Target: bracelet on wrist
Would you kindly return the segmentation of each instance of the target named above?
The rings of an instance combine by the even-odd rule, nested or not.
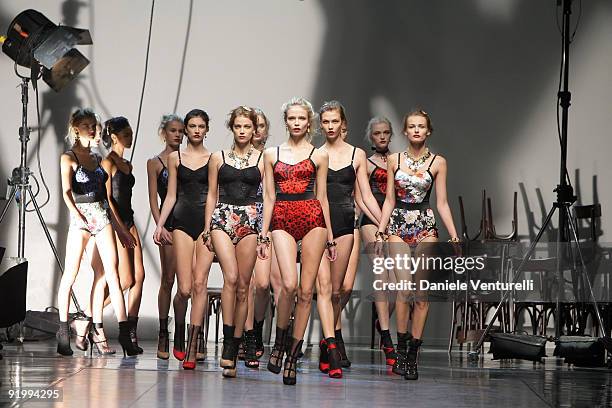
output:
[[[260,234],[260,235],[257,236],[257,244],[265,244],[265,245],[269,246],[271,242],[270,237],[266,236]]]
[[[453,237],[449,239],[448,242],[453,243],[459,243],[462,241],[457,237]]]
[[[333,241],[328,241],[326,242],[326,246],[328,249],[332,247],[335,247],[337,245],[336,241],[332,240]]]
[[[206,230],[208,231],[204,231],[202,235],[203,242],[206,243],[210,238],[210,231]]]
[[[388,239],[388,234],[384,233],[386,232],[376,231],[375,236],[376,240],[387,241]]]

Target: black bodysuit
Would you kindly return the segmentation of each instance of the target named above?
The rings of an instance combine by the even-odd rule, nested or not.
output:
[[[328,169],[327,182],[327,193],[330,211],[330,215],[334,239],[347,234],[353,234],[355,225],[354,186],[356,179],[355,169],[353,165],[356,148],[354,146],[350,164],[338,170]]]
[[[112,178],[111,184],[112,186],[112,200],[117,209],[119,216],[127,228],[130,229],[134,224],[134,212],[131,205],[132,191],[135,184],[135,179],[132,172],[131,165],[130,167],[130,172],[127,174],[118,169]]]
[[[177,170],[177,198],[173,213],[173,227],[186,233],[195,241],[202,234],[204,227],[204,212],[208,189],[208,163],[194,171],[182,164],[179,150],[179,164]]]
[[[167,168],[159,156],[157,156],[158,160],[159,160],[163,167],[159,174],[157,178],[157,192],[160,198],[160,212],[167,194],[168,182],[168,178],[169,174]],[[173,214],[172,210],[165,222],[164,227],[170,232],[173,228]]]

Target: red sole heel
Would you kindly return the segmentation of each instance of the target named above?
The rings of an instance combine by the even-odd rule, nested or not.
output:
[[[186,353],[187,352],[182,352],[175,349],[173,349],[173,354],[176,359],[180,361],[182,361],[185,359]]]
[[[182,365],[184,370],[194,370],[196,366],[196,363],[194,362],[184,361]]]
[[[342,378],[343,374],[342,369],[334,369],[329,371],[329,377],[337,379]]]
[[[323,373],[327,374],[329,371],[330,367],[329,363],[319,363],[319,370]]]

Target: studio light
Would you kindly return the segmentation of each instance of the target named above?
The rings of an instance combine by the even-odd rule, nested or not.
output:
[[[92,44],[92,40],[88,30],[56,25],[41,13],[35,10],[29,9],[18,14],[10,24],[2,47],[3,52],[19,65],[31,69],[34,79],[42,69],[42,79],[53,89],[58,92],[73,79],[89,64],[89,60],[73,47],[77,45]]]

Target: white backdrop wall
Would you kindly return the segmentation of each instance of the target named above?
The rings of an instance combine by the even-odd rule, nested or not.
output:
[[[555,116],[561,41],[555,22],[555,1],[508,0],[504,1],[463,0],[458,2],[434,1],[295,1],[291,0],[203,2],[157,0],[155,7],[147,84],[142,107],[142,116],[133,163],[136,180],[133,206],[144,243],[146,276],[141,317],[153,325],[157,315],[158,252],[150,237],[154,228],[148,207],[146,185],[146,160],[162,150],[156,131],[161,115],[175,110],[181,116],[194,107],[204,108],[211,115],[211,128],[206,143],[211,151],[228,147],[232,140],[224,124],[229,109],[241,104],[262,107],[272,121],[270,146],[285,141],[280,105],[293,95],[305,95],[318,107],[324,100],[339,99],[348,109],[350,142],[366,147],[362,134],[369,117],[382,114],[392,118],[396,132],[393,149],[404,148],[400,121],[405,111],[420,105],[432,115],[436,131],[431,140],[432,149],[449,159],[448,195],[459,227],[456,197],[461,193],[469,206],[467,213],[472,232],[478,223],[480,191],[485,187],[495,202],[496,223],[501,232],[509,229],[512,193],[524,182],[531,210],[540,217],[535,189],[540,188],[547,208],[554,198],[552,189],[558,182],[558,147]],[[58,95],[41,83],[42,132],[32,134],[29,166],[36,169],[35,150],[40,142],[41,165],[52,196],[42,211],[63,258],[69,216],[61,198],[58,158],[67,147],[63,140],[69,115],[76,107],[91,106],[105,118],[124,114],[135,127],[142,84],[151,1],[27,1],[0,2],[0,32],[5,32],[12,18],[27,7],[39,10],[54,22],[90,29],[95,45],[79,48],[92,62],[78,78]],[[608,204],[612,198],[610,150],[612,65],[612,4],[604,0],[584,2],[578,31],[572,45],[570,86],[573,96],[570,114],[568,167],[573,179],[577,168],[580,176],[575,181],[584,204],[603,203],[602,241],[611,240]],[[6,179],[18,164],[20,111],[19,82],[10,59],[3,54],[0,58],[0,90],[3,102],[0,124],[0,192],[6,191]],[[35,215],[29,214],[26,251],[29,261],[28,308],[38,310],[54,304],[59,275],[51,253]],[[449,305],[435,304],[425,336],[442,343],[448,329]],[[7,256],[16,254],[17,211],[13,207],[0,228],[0,245],[8,247]],[[350,331],[351,340],[364,342],[368,335],[369,304],[363,301]],[[92,275],[85,266],[75,288],[83,295]],[[526,234],[525,203],[519,199],[519,233]],[[216,288],[222,285],[221,272],[214,266],[209,283]],[[35,126],[35,103],[30,103],[30,126]],[[192,15],[186,50],[185,43],[191,5]],[[356,288],[369,292],[359,277]]]

